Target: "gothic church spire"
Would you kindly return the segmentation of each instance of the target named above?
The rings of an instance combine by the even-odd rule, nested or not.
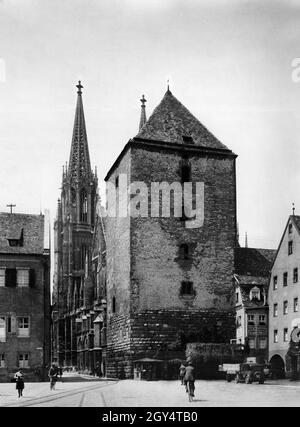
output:
[[[69,176],[74,179],[79,180],[84,177],[89,175],[91,173],[91,169],[88,145],[85,121],[82,99],[82,88],[81,81],[79,81],[77,86],[77,103],[76,107],[72,141],[71,148],[68,171]]]

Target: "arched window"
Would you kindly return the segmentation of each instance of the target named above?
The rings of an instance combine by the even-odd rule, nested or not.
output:
[[[85,190],[81,190],[80,195],[80,221],[83,222],[87,222],[88,207],[87,194]]]

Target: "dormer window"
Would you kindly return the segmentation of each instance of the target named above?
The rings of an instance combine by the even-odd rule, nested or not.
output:
[[[189,135],[183,135],[182,138],[184,143],[191,144],[195,143],[194,142],[193,138]]]
[[[20,232],[19,230],[19,235],[13,236],[13,235],[8,237],[7,239],[9,244],[9,246],[14,247],[22,247],[23,245],[23,227]]]
[[[257,287],[255,287],[250,290],[250,300],[260,300],[260,289]]]

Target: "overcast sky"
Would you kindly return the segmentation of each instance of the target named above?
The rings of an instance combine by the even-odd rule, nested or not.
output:
[[[148,117],[164,95],[168,77],[172,92],[205,126],[238,155],[237,163],[238,219],[242,246],[247,230],[249,246],[276,248],[294,201],[296,213],[300,214],[300,84],[292,80],[292,60],[300,56],[300,1],[183,0],[0,0],[0,211],[7,211],[6,204],[12,202],[17,204],[16,212],[38,213],[47,207],[53,221],[60,189],[62,166],[69,158],[76,99],[76,83],[80,78],[84,87],[83,98],[92,166],[97,165],[101,192],[104,188],[103,178],[127,141],[137,134],[140,114],[140,96],[145,93]]]

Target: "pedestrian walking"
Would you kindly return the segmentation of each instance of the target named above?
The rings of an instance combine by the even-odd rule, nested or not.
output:
[[[195,372],[194,374],[195,369],[192,363],[192,362],[189,361],[187,366],[186,368],[186,372],[184,378],[184,383],[186,388],[186,392],[189,393],[189,400],[191,401],[194,396],[195,386]]]
[[[24,383],[23,373],[21,369],[19,369],[14,376],[14,377],[16,384],[16,388],[18,392],[18,397],[20,398],[22,395],[23,397]]]
[[[100,379],[102,376],[102,372],[101,367],[99,362],[97,362],[96,365],[96,374]]]
[[[184,385],[184,378],[186,371],[186,366],[182,363],[179,369],[179,374],[181,382],[181,385]]]
[[[54,390],[55,389],[55,385],[57,380],[58,372],[58,368],[54,365],[56,364],[52,364],[52,366],[50,367],[48,375],[50,379],[50,390]]]

